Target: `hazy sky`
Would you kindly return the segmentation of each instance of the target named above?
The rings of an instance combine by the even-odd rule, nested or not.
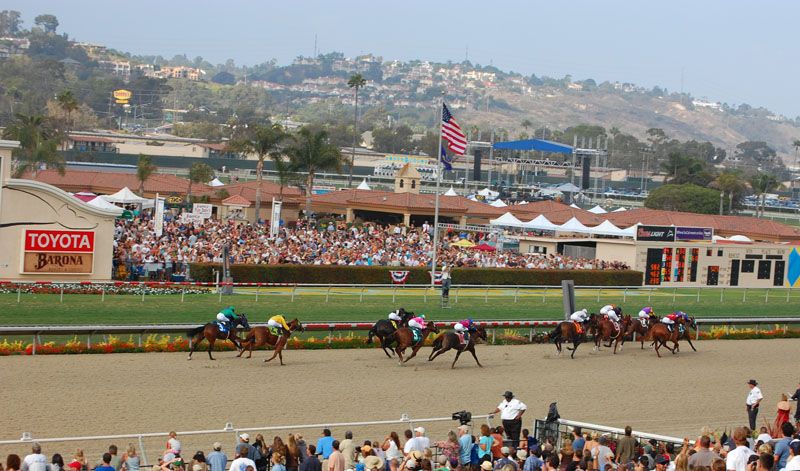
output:
[[[560,77],[570,73],[573,78],[632,82],[648,87],[659,85],[678,92],[683,70],[683,89],[696,96],[737,104],[745,102],[755,106],[763,106],[793,118],[800,115],[800,38],[798,32],[800,2],[787,0],[745,1],[741,0],[521,1],[389,1],[321,0],[316,1],[216,0],[141,0],[134,2],[110,2],[106,0],[4,0],[1,8],[21,11],[28,27],[37,13],[54,13],[61,23],[60,30],[78,39],[140,54],[201,56],[216,64],[232,57],[238,64],[253,64],[274,58],[283,65],[299,55],[312,55],[316,33],[320,52],[342,51],[347,57],[370,51],[387,59],[463,60],[467,50],[470,61],[524,73]]]

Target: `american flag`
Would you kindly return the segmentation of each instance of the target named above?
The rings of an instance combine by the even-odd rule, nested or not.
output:
[[[443,104],[442,119],[442,138],[448,142],[447,148],[457,155],[464,155],[467,147],[467,140],[465,135],[453,117],[445,104]]]

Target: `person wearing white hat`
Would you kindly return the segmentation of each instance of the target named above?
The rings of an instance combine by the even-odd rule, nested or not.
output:
[[[406,455],[414,451],[424,452],[425,449],[430,447],[430,439],[425,436],[425,429],[422,427],[416,427],[413,431],[415,436],[411,439],[406,442],[403,450]]]

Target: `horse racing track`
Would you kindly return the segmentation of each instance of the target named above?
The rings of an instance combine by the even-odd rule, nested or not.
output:
[[[545,416],[549,402],[557,401],[563,418],[613,426],[631,425],[636,430],[679,436],[696,434],[704,424],[720,429],[746,423],[744,403],[748,378],[760,380],[765,396],[760,419],[773,420],[778,395],[794,387],[798,381],[795,358],[800,340],[698,341],[696,354],[684,344],[681,353],[658,359],[652,350],[639,351],[639,344],[626,344],[622,352],[614,356],[608,348],[594,354],[590,345],[581,345],[573,361],[566,355],[556,358],[554,345],[494,346],[478,345],[477,353],[485,368],[478,368],[471,357],[463,354],[455,370],[449,369],[454,353],[449,352],[431,363],[427,362],[428,347],[403,367],[377,349],[311,351],[285,351],[286,366],[262,362],[267,352],[257,351],[251,360],[235,358],[235,352],[219,352],[213,362],[202,354],[187,362],[185,353],[27,356],[0,357],[0,424],[0,440],[18,439],[24,430],[37,438],[219,429],[228,421],[239,427],[347,422],[396,419],[404,412],[413,417],[444,417],[463,409],[482,415],[492,411],[508,388],[530,406],[524,422],[528,428],[534,418]],[[111,442],[123,448],[130,438],[81,443],[46,443],[45,453],[71,453],[76,446],[84,446],[92,460]],[[219,438],[231,452],[233,434],[218,436],[181,436],[185,450],[207,449]],[[356,439],[382,439],[388,431],[405,427],[391,426],[353,428]],[[430,435],[439,440],[456,422],[426,423]],[[27,453],[27,445],[0,446],[0,453]],[[151,456],[164,448],[162,438],[146,442]],[[320,430],[302,431],[307,440],[316,440]],[[334,429],[335,437],[345,431]]]

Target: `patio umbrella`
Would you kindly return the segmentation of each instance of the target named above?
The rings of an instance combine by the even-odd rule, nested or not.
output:
[[[496,248],[492,246],[485,243],[483,243],[472,247],[472,248],[476,250],[483,251],[487,251],[491,252],[492,251],[496,251]]]
[[[466,239],[460,239],[460,240],[450,245],[454,246],[468,248],[474,247],[476,244]]]

